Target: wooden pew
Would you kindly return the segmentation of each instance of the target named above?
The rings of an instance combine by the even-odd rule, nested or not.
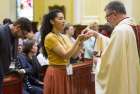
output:
[[[95,87],[94,74],[92,74],[92,62],[88,62],[90,61],[82,63],[74,64],[73,67],[73,74],[70,78],[69,81],[71,90],[70,88],[70,94],[95,94]]]
[[[4,82],[3,89],[3,94],[22,94],[23,84],[23,79],[21,78],[23,78],[20,74],[16,73],[8,73],[4,78],[3,84]]]
[[[79,61],[83,63],[77,63],[72,65],[73,69],[73,75],[69,76],[68,79],[69,77],[68,81],[68,85],[70,89],[69,94],[95,94],[95,81],[94,74],[92,72],[92,60],[86,60],[82,61]],[[44,75],[42,76],[43,78],[46,71],[47,67],[45,65],[42,69],[42,72],[40,72]]]

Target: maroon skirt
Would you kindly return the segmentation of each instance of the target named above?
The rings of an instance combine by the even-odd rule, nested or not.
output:
[[[69,79],[67,75],[66,74],[66,66],[61,66],[57,65],[59,66],[49,66],[45,74],[44,81],[44,93],[42,94],[70,94]]]

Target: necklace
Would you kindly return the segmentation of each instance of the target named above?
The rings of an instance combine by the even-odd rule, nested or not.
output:
[[[52,32],[60,43],[66,51],[67,47],[67,45],[65,44],[67,44],[65,40],[61,34],[60,33],[56,34],[57,33]]]

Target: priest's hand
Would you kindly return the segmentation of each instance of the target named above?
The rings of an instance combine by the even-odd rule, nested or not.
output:
[[[98,32],[90,29],[91,30],[86,31],[85,35],[86,33],[88,36],[97,38],[98,36]]]

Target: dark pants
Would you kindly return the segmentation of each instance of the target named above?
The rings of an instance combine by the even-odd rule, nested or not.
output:
[[[33,94],[43,94],[43,89],[41,87],[37,86],[32,86],[33,88],[32,89],[34,90],[31,90],[35,93]]]
[[[26,89],[27,87],[24,87],[25,88],[25,90],[24,90],[24,94],[43,94],[43,87],[40,87],[40,86],[34,86],[34,85],[32,85],[32,88],[29,89]],[[25,91],[28,91],[25,93]],[[27,92],[28,92],[28,93]]]
[[[0,63],[0,94],[4,94],[2,92],[3,83],[3,80],[4,74],[2,65]]]
[[[23,88],[23,90],[22,94],[30,94],[28,91]]]

